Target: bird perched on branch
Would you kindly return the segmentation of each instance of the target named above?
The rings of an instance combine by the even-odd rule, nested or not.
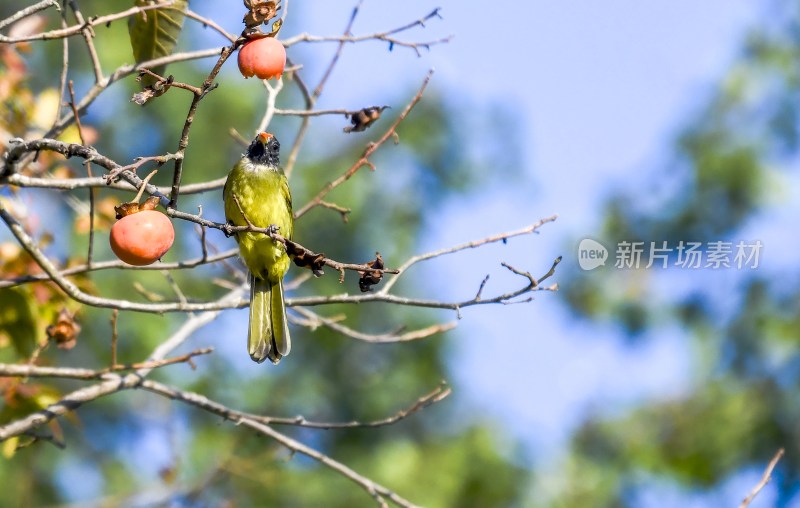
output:
[[[258,134],[249,146],[246,152],[229,173],[223,192],[226,221],[235,226],[252,226],[276,230],[287,239],[291,239],[293,234],[293,216],[290,192],[287,179],[279,163],[279,142],[272,134],[264,132]],[[291,346],[283,292],[283,279],[291,263],[283,244],[262,233],[248,232],[235,233],[242,259],[250,272],[251,292],[248,343],[248,352],[253,360],[260,363],[268,358],[276,364],[289,353]]]

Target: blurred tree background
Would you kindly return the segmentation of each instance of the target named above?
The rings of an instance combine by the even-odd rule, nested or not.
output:
[[[637,506],[657,483],[696,493],[721,486],[746,470],[761,470],[780,447],[787,450],[772,479],[778,486],[777,506],[796,506],[800,477],[798,466],[800,365],[796,351],[800,340],[800,273],[795,266],[785,271],[763,261],[796,258],[796,252],[783,252],[784,235],[794,236],[794,231],[773,231],[764,220],[770,209],[798,198],[792,180],[796,175],[800,144],[800,1],[771,2],[766,19],[749,33],[741,53],[707,103],[687,123],[675,140],[673,162],[637,180],[635,185],[620,184],[603,208],[602,243],[612,249],[621,241],[667,241],[672,248],[682,241],[765,241],[757,270],[617,270],[612,267],[593,272],[571,273],[561,279],[561,295],[577,317],[601,323],[615,322],[634,345],[657,332],[677,333],[691,344],[693,373],[687,394],[664,400],[650,400],[620,412],[593,411],[574,434],[560,487],[552,495],[556,506]]]
[[[787,451],[774,474],[779,507],[797,504],[800,366],[796,352],[800,330],[800,273],[760,269],[751,271],[615,270],[609,266],[596,272],[559,272],[562,300],[582,322],[617,325],[633,347],[658,332],[680,334],[692,351],[690,387],[678,397],[643,401],[619,411],[598,409],[587,415],[555,466],[535,467],[503,430],[503,422],[487,423],[477,408],[446,401],[384,429],[284,430],[424,506],[640,506],[648,493],[666,487],[689,493],[711,491],[753,469],[760,471],[781,446]],[[39,443],[0,460],[0,492],[9,493],[0,503],[10,506],[39,506],[73,502],[118,505],[215,506],[224,504],[286,506],[368,506],[371,501],[359,488],[308,459],[291,455],[276,444],[207,414],[134,390],[91,403],[60,423],[67,450]],[[797,168],[800,126],[800,1],[774,2],[770,18],[751,32],[739,57],[708,101],[686,124],[674,143],[672,163],[628,183],[621,181],[603,208],[602,243],[610,247],[621,241],[731,241],[759,239],[759,220],[781,195],[797,191],[783,186],[785,176]],[[337,259],[363,261],[379,248],[391,266],[412,255],[428,221],[436,220],[438,206],[452,199],[468,200],[493,178],[522,178],[519,141],[512,131],[517,118],[508,107],[478,112],[448,99],[446,91],[433,89],[398,130],[401,145],[384,147],[375,160],[378,172],[360,174],[330,197],[353,210],[346,224],[331,210],[316,209],[297,223],[296,239]],[[199,359],[196,372],[179,365],[152,374],[245,411],[331,421],[368,420],[388,416],[448,377],[447,347],[441,336],[410,343],[375,346],[324,329],[293,328],[296,347],[279,369],[250,365],[243,348],[245,311],[230,311],[194,337],[185,349],[213,344],[216,354]],[[83,123],[97,132],[96,147],[117,161],[174,151],[189,98],[174,90],[143,109],[127,101],[137,86],[131,76],[113,87],[91,108]],[[202,103],[187,153],[186,183],[223,177],[242,151],[227,130],[250,134],[263,112],[265,94],[259,82],[242,80],[230,60],[218,79],[221,85]],[[0,290],[0,361],[11,362],[27,356],[66,300],[55,290],[40,284]],[[291,183],[296,203],[305,203],[321,186],[353,162],[374,133],[341,134],[345,120],[337,116],[314,123]],[[3,96],[4,126],[12,137],[39,121],[43,130],[52,119],[36,117],[46,100],[52,100],[61,65],[61,41],[45,41],[21,49],[30,73],[14,93]],[[74,221],[85,210],[86,192],[59,193],[26,189],[26,202],[41,224],[36,234],[52,233],[51,253],[81,258],[87,246],[86,228]],[[403,325],[413,328],[450,318],[448,314],[372,304],[325,307],[325,316],[346,315],[346,325],[378,334]],[[78,316],[83,328],[73,351],[46,350],[44,360],[61,365],[107,365],[109,351],[110,311],[81,307]],[[135,361],[181,324],[182,315],[120,314],[120,360]],[[173,297],[170,283],[158,272],[109,272],[91,273],[79,281],[107,296],[128,297],[135,282],[151,293]],[[29,382],[31,392],[3,403],[0,422],[5,422],[81,385],[74,382]],[[176,284],[192,299],[207,299],[224,291],[212,283],[225,266],[173,272]],[[110,68],[132,60],[124,21],[97,30],[103,63]],[[75,36],[70,43],[71,72],[80,96],[91,84],[91,70],[82,41]],[[212,47],[226,42],[216,34],[188,21],[178,49]],[[170,254],[176,259],[200,253],[193,224],[177,222],[178,243]],[[182,210],[203,206],[204,217],[222,217],[220,192],[183,197]],[[208,74],[209,59],[168,67],[183,82],[198,83]],[[411,273],[400,288],[413,296],[431,295],[442,282]],[[416,84],[412,81],[382,93],[394,116],[412,95]],[[295,294],[332,294],[341,290],[334,274],[303,284]],[[10,247],[0,250],[3,276],[24,273],[27,261]],[[299,120],[277,117],[270,129],[289,147]],[[310,57],[315,47],[290,48],[289,57],[306,56],[304,72],[319,72],[328,62]],[[294,5],[281,36],[302,32],[303,5]],[[476,130],[493,133],[481,158],[467,149]],[[217,232],[209,232],[209,242],[223,251],[234,244]],[[106,2],[82,1],[84,13],[107,12]],[[0,5],[0,19],[27,4],[14,1]],[[280,97],[288,107],[301,101],[289,87]],[[103,189],[97,201],[126,199],[121,193]],[[96,241],[101,260],[112,256],[100,233]],[[170,183],[169,170],[154,177],[160,186]],[[68,161],[69,171],[82,174],[84,166]],[[743,498],[753,485],[736,483]]]

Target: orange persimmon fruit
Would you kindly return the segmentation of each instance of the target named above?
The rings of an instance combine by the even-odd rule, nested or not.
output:
[[[238,64],[240,71],[245,78],[256,76],[260,79],[265,79],[278,78],[282,75],[286,62],[286,52],[282,43],[273,37],[263,37],[248,41],[239,49],[238,60]]]
[[[122,209],[127,204],[117,207],[118,214],[123,216],[111,227],[110,242],[112,250],[120,260],[135,266],[142,266],[151,264],[158,260],[169,250],[173,243],[175,235],[173,225],[166,215],[151,208],[149,204],[154,208],[158,201],[156,197],[154,202],[146,202],[140,206],[135,206],[130,209]]]

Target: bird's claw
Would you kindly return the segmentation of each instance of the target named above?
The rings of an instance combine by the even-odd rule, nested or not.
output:
[[[280,229],[280,227],[274,224],[270,224],[266,229],[267,233],[271,236],[279,233]]]
[[[229,238],[230,237],[234,234],[234,227],[232,223],[228,222],[221,229],[225,236]]]

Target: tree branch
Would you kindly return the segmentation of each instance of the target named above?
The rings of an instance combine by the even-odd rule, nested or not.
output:
[[[82,33],[85,29],[100,25],[104,25],[116,20],[121,19],[153,9],[158,9],[170,4],[171,3],[162,3],[140,7],[133,7],[127,10],[104,16],[92,17],[87,20],[78,20],[78,24],[69,27],[64,29],[53,30],[37,34],[28,35],[12,38],[0,34],[0,43],[8,43],[10,44],[29,41],[46,40],[58,39],[75,35]],[[0,22],[0,28],[5,26]]]
[[[59,3],[55,0],[42,0],[42,1],[18,11],[4,20],[0,21],[0,30],[24,18],[46,9],[52,6],[59,11],[61,10]]]
[[[314,198],[295,213],[295,218],[301,217],[311,209],[319,205],[327,194],[351,178],[361,167],[366,166],[374,167],[368,158],[384,143],[394,135],[398,126],[408,115],[414,107],[421,99],[424,92],[433,74],[433,70],[430,70],[426,76],[419,90],[406,107],[392,124],[388,130],[377,141],[370,143],[363,153],[361,158],[357,161],[337,179],[327,184]]]
[[[784,449],[780,448],[777,452],[767,466],[760,481],[743,500],[739,506],[739,508],[747,508],[753,500],[770,481],[772,472],[784,454]]]

